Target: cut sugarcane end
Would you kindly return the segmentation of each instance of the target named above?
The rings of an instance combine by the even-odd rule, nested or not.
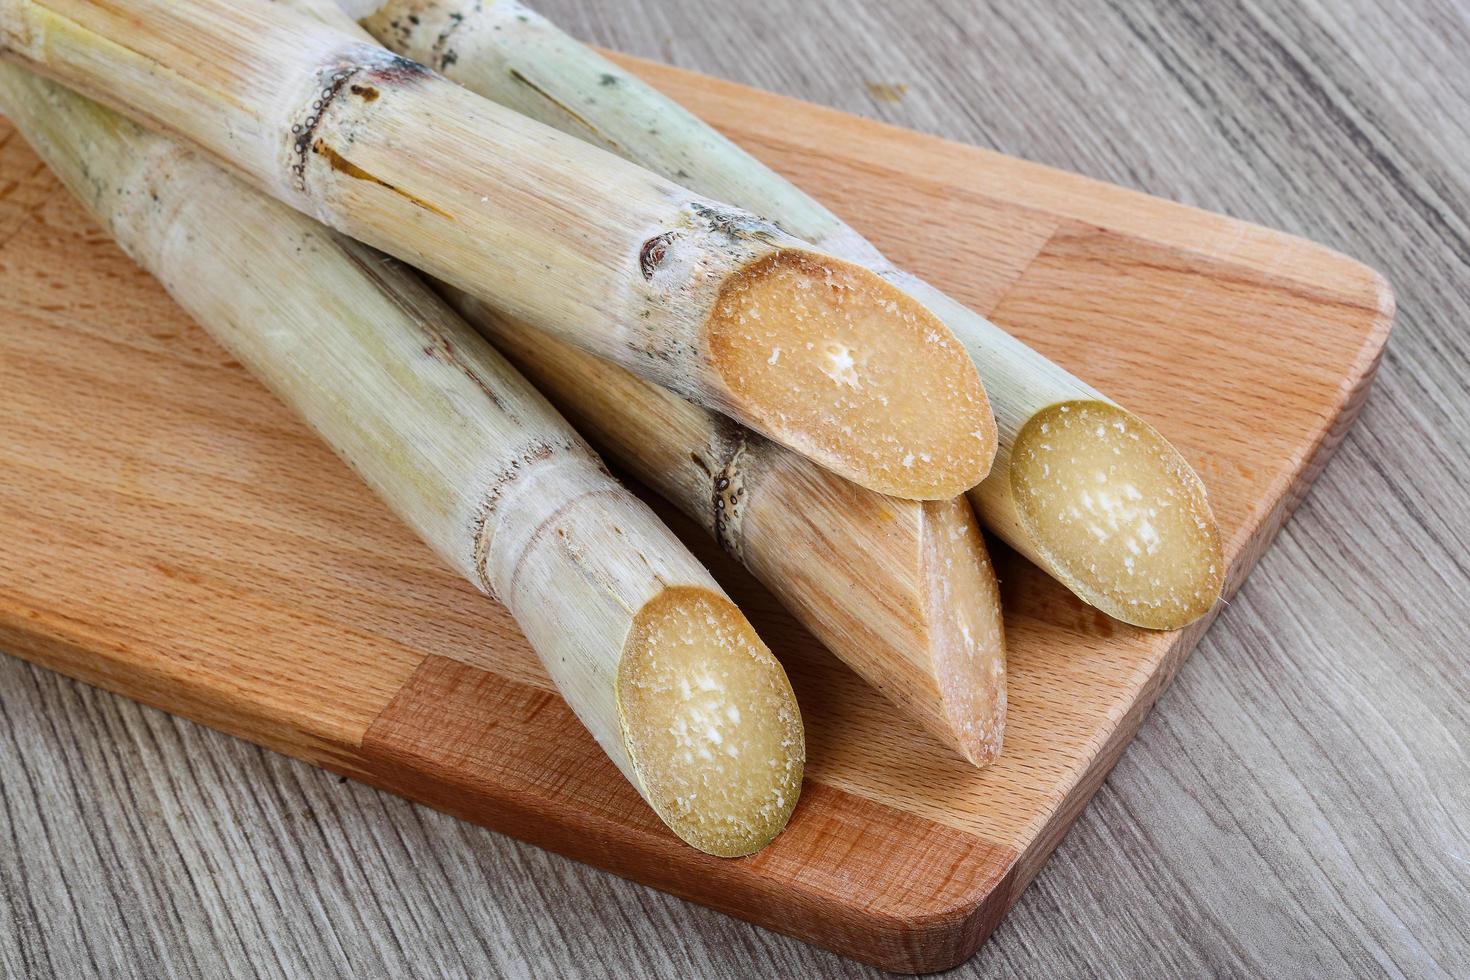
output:
[[[1218,530],[1202,482],[1176,449],[1147,423],[1109,402],[1086,400],[1057,403],[1031,416],[1015,439],[1011,463],[1011,487],[1021,524],[1052,572],[1079,597],[1119,620],[1147,628],[1174,630],[1208,613],[1220,595],[1224,567]]]
[[[973,362],[946,326],[918,302],[867,269],[828,257],[788,250],[758,258],[724,285],[709,324],[710,352],[727,387],[757,428],[829,469],[869,489],[909,499],[942,499],[956,496],[985,478],[995,453],[996,436],[989,404]]]
[[[758,850],[774,839],[787,822],[799,796],[804,764],[804,735],[798,705],[784,671],[733,603],[715,592],[688,586],[667,588],[638,611],[620,664],[617,687],[627,745],[648,802],[675,834],[699,850],[722,857],[738,857]]]
[[[951,500],[925,502],[924,555],[931,636],[930,653],[945,715],[944,740],[977,768],[989,764],[1001,753],[1006,719],[1006,682],[1004,636],[998,585],[968,500],[962,496]]]

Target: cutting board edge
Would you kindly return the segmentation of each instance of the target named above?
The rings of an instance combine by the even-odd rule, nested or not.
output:
[[[1304,285],[1320,285],[1321,276],[1305,278],[1272,267],[1272,259],[1254,251],[1263,234],[1275,245],[1287,244],[1295,254],[1341,267],[1365,298],[1355,306],[1376,311],[1391,323],[1395,311],[1393,289],[1385,276],[1368,262],[1310,238],[1045,163],[771,91],[721,77],[607,49],[598,49],[603,55],[673,97],[693,83],[708,82],[698,92],[699,97],[729,107],[757,104],[771,107],[768,113],[779,117],[779,106],[796,107],[833,131],[866,133],[868,137],[953,158],[968,176],[966,155],[980,154],[1010,181],[1001,196],[985,185],[972,185],[972,178],[953,182],[1005,203],[1089,224],[1149,243],[1218,258],[1226,254],[1239,263]],[[1187,237],[1161,233],[1185,221],[1213,226],[1219,233],[1208,252],[1198,246],[1198,228]],[[725,130],[718,114],[704,114],[717,129]],[[1073,208],[1079,201],[1088,205],[1081,214]],[[1059,206],[1059,192],[1066,196],[1066,207]],[[1226,237],[1233,241],[1228,248],[1221,243]],[[927,179],[943,179],[930,173]]]
[[[893,971],[920,973],[945,969],[969,957],[1004,915],[1020,853],[1014,847],[825,783],[807,781],[792,821],[772,845],[746,858],[722,859],[702,853],[675,840],[621,779],[611,799],[595,793],[610,765],[580,731],[556,742],[533,737],[538,728],[575,728],[576,720],[556,695],[450,658],[431,656],[367,732],[361,748],[365,781],[438,810],[670,894]],[[832,847],[852,856],[835,876],[820,863]],[[901,856],[878,845],[894,838],[923,845]],[[433,717],[439,730],[427,735],[421,719]],[[539,779],[526,773],[555,773],[555,778]],[[590,769],[576,760],[594,758]],[[496,723],[482,722],[487,709]]]
[[[249,709],[265,707],[263,702],[244,700],[237,706],[202,698],[186,682],[160,673],[145,674],[135,671],[131,676],[117,669],[118,663],[97,657],[97,638],[57,630],[41,631],[34,627],[39,618],[32,609],[18,613],[8,601],[0,606],[0,650],[27,662],[97,688],[303,762],[362,780],[366,774],[357,742],[303,726],[288,714]]]
[[[862,934],[862,942],[833,941],[830,920],[818,932],[793,927],[784,916],[785,906],[770,905],[767,911],[739,910],[709,893],[690,890],[649,874],[647,868],[624,867],[553,844],[531,832],[509,830],[487,821],[473,807],[446,802],[428,793],[415,792],[382,768],[385,761],[376,757],[360,757],[361,769],[325,761],[321,767],[481,827],[648,888],[653,889],[893,973],[915,975],[944,972],[974,957],[1026,887],[1015,883],[1022,856],[1013,851],[999,879],[960,902],[937,903],[923,914],[901,919],[854,910],[850,932]],[[419,775],[412,770],[403,769],[402,774]]]
[[[973,956],[1035,878],[1105,780],[1203,636],[1234,594],[1238,592],[1350,431],[1369,394],[1393,328],[1396,310],[1393,292],[1386,279],[1374,269],[1344,255],[1343,261],[1363,267],[1379,285],[1377,311],[1350,372],[1343,377],[1343,398],[1317,440],[1263,519],[1253,530],[1238,557],[1222,600],[1207,616],[1176,634],[1128,710],[1107,736],[1101,748],[1078,773],[1048,817],[1018,852],[1017,863],[1006,880],[1009,892],[1000,897],[1001,909],[993,923],[963,957],[935,969],[951,969]],[[977,915],[998,897],[986,895],[976,909]],[[874,964],[896,972],[913,972],[891,963]]]

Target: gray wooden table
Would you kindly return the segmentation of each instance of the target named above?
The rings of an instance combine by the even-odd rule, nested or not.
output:
[[[1360,423],[1238,597],[1211,629],[1084,816],[993,939],[960,973],[981,976],[1470,976],[1470,517],[1470,6],[1447,0],[1048,3],[823,0],[755,5],[716,0],[546,0],[542,8],[578,36],[627,51],[1000,150],[1318,239],[1384,270],[1399,293],[1399,325]],[[816,949],[645,889],[13,660],[0,657],[0,973],[7,977],[493,975],[855,976],[873,972]]]

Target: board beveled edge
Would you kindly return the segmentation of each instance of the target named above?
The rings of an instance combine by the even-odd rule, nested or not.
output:
[[[49,670],[287,756],[357,779],[365,779],[366,771],[360,766],[358,747],[322,732],[311,732],[258,704],[224,701],[207,685],[192,684],[175,674],[140,670],[137,663],[128,659],[125,642],[89,628],[87,623],[67,616],[16,603],[13,598],[0,593],[0,651]]]
[[[733,861],[708,857],[674,840],[628,786],[612,767],[562,702],[552,694],[443,657],[429,656],[369,728],[360,745],[342,745],[284,725],[268,712],[230,712],[160,676],[156,683],[110,668],[80,622],[44,616],[36,610],[0,607],[0,641],[7,650],[42,666],[364,782],[588,864],[887,970],[905,973],[941,972],[968,960],[994,931],[1077,819],[1215,614],[1177,634],[1139,697],[1024,851],[982,839],[819,783],[808,783],[792,823],[776,844],[750,858]],[[1392,293],[1383,293],[1337,411],[1237,560],[1231,590],[1243,581],[1343,439],[1364,403],[1392,326]],[[824,872],[805,857],[819,847],[845,846],[849,855],[897,853],[886,847],[862,847],[853,840],[898,836],[929,842],[934,865],[948,868],[944,889],[913,889],[886,905],[857,900],[850,888],[802,877]],[[453,755],[483,750],[488,738],[493,744],[549,752],[558,760],[507,756],[510,768],[478,776]],[[863,869],[875,883],[886,887],[933,880],[907,850],[901,867]],[[523,705],[520,714],[483,711],[485,690]],[[557,804],[575,796],[587,812],[579,821],[557,821]],[[507,718],[546,719],[539,737],[504,726]],[[477,710],[455,716],[450,705],[465,705],[468,691]],[[486,727],[476,738],[464,730],[465,720]],[[423,712],[434,725],[412,723]]]
[[[1356,307],[1369,315],[1350,366],[1342,378],[1338,401],[1304,451],[1298,468],[1286,474],[1268,509],[1252,529],[1228,571],[1221,600],[1206,616],[1174,634],[1135,700],[1084,769],[1077,776],[1036,836],[1022,849],[1012,881],[1013,887],[996,925],[1026,890],[1121,757],[1123,752],[1201,638],[1268,549],[1349,432],[1369,395],[1394,325],[1397,301],[1391,285],[1376,269],[1340,252],[1283,234],[1283,239],[1302,242],[1358,274],[1363,297]]]
[[[997,925],[1009,905],[1019,854],[1013,849],[811,780],[790,823],[773,844],[746,859],[722,859],[703,854],[675,839],[614,769],[556,695],[454,660],[431,655],[371,727],[361,745],[362,777],[381,788],[593,866],[885,969],[916,974],[947,969],[969,957]]]

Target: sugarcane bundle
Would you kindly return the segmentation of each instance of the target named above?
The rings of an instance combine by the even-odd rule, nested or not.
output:
[[[262,190],[353,237],[389,252],[537,327],[733,418],[867,488],[915,499],[945,499],[983,479],[995,451],[995,427],[978,373],[948,328],[918,302],[862,266],[814,248],[778,227],[481,98],[345,28],[264,0],[0,0],[0,42],[11,56],[153,127],[180,136]]]
[[[1149,424],[939,290],[896,267],[831,212],[656,90],[565,34],[517,0],[342,0],[342,6],[388,47],[443,72],[467,88],[701,191],[773,220],[788,232],[876,272],[938,315],[966,347],[984,378],[998,430],[999,446],[992,472],[970,495],[991,530],[1087,601],[1120,620],[1152,628],[1177,628],[1209,611],[1219,596],[1224,569],[1218,531],[1201,482],[1181,454]]]
[[[0,62],[0,108],[130,255],[155,274],[185,310],[308,422],[451,567],[507,605],[567,702],[628,780],[678,836],[704,851],[730,856],[748,853],[769,842],[785,824],[799,795],[805,750],[800,714],[786,675],[745,619],[705,570],[642,503],[615,482],[569,425],[481,337],[402,266],[251,190],[192,152],[52,83]]]
[[[1005,719],[1005,657],[998,587],[969,505],[961,500],[910,502],[874,493],[834,476],[718,414],[696,406],[540,332],[454,287],[439,283],[463,315],[488,334],[588,436],[629,471],[696,520],[753,573],[840,659],[948,746],[976,765],[985,765],[1001,751]],[[357,29],[334,0],[292,0],[294,6],[327,23],[349,31]]]
[[[971,508],[963,497],[942,501],[910,501],[884,496],[852,484],[720,416],[502,315],[464,293],[450,290],[451,303],[494,342],[604,453],[694,519],[764,583],[829,650],[946,745],[977,766],[997,757],[1003,742],[1006,700],[1003,628],[997,583]]]

